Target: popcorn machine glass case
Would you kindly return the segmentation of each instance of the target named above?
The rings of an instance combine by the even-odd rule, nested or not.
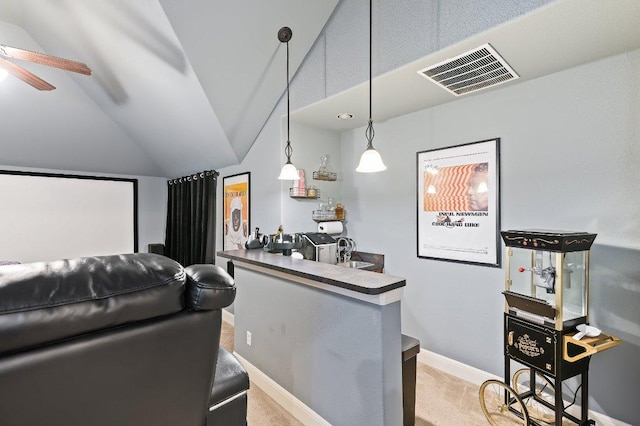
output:
[[[505,290],[506,303],[505,312],[560,330],[574,327],[578,324],[587,322],[588,311],[589,277],[589,250],[597,234],[556,231],[540,231],[536,230],[516,231],[501,231],[504,242],[507,247]]]

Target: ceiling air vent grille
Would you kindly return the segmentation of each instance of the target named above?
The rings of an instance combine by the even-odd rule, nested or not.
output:
[[[493,48],[489,43],[478,48],[421,70],[417,72],[457,96],[462,95],[510,81],[520,77]]]

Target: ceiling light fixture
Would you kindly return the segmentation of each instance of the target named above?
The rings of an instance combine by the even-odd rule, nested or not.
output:
[[[290,142],[290,107],[289,84],[290,86],[289,77],[289,47],[288,43],[292,37],[292,30],[288,27],[282,27],[278,32],[278,37],[279,41],[286,44],[286,65],[287,87],[287,141],[285,149],[285,153],[287,157],[287,161],[283,167],[279,176],[278,179],[283,180],[298,180],[299,176],[296,167],[291,163],[292,150]]]
[[[337,118],[341,120],[349,120],[354,118],[354,115],[350,113],[339,113],[338,115],[337,113]]]
[[[367,148],[361,156],[359,164],[356,170],[357,172],[370,173],[382,171],[387,168],[384,164],[380,155],[374,148],[372,143],[375,133],[373,128],[372,111],[372,22],[372,0],[370,0],[370,23],[369,46],[369,116],[368,125],[365,132],[366,137],[368,141]]]

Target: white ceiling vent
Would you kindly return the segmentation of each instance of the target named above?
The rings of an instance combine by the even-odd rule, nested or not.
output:
[[[417,72],[457,96],[498,85],[519,78],[519,76],[493,48],[489,43],[480,47],[421,70]]]

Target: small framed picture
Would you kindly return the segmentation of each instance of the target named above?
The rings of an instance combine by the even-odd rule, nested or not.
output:
[[[421,258],[461,262],[486,266],[500,267],[500,216],[499,149],[500,139],[498,138],[438,149],[417,152],[417,255]]]
[[[223,249],[227,250],[244,249],[250,231],[250,172],[246,172],[223,178],[223,197],[224,201],[223,214]]]

